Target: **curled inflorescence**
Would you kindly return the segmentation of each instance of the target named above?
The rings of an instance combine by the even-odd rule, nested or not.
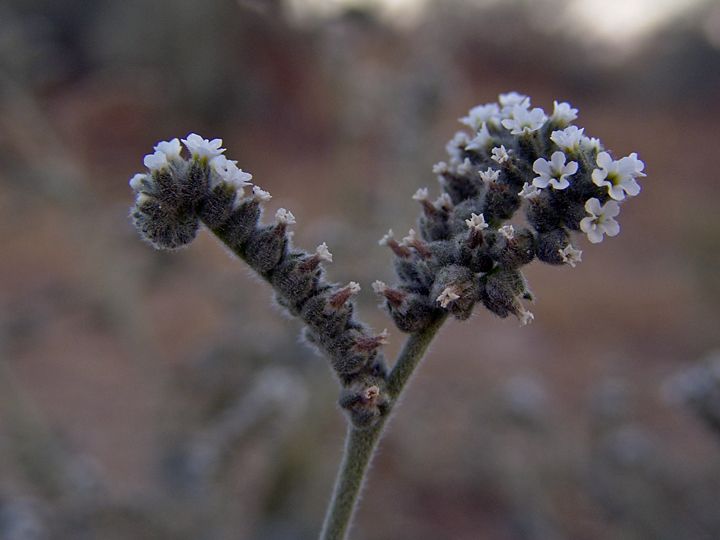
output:
[[[531,108],[529,97],[514,93],[500,95],[499,102],[473,108],[462,121],[472,132],[459,132],[447,146],[451,159],[434,166],[444,192],[433,202],[424,188],[413,195],[423,208],[416,230],[398,240],[391,230],[380,242],[393,250],[399,284],[393,288],[377,280],[373,285],[400,331],[418,332],[432,327],[449,315],[461,320],[470,318],[478,302],[500,317],[515,315],[524,325],[534,318],[520,300],[533,299],[520,268],[536,259],[552,265],[576,265],[582,254],[572,243],[571,233],[581,231],[595,244],[618,233],[619,202],[641,191],[636,181],[645,166],[634,153],[615,162],[598,141],[584,136],[584,130],[572,124],[578,110],[557,101],[550,117],[541,108]],[[261,223],[262,205],[272,196],[255,185],[246,196],[252,176],[237,167],[237,162],[225,158],[221,139],[207,140],[193,133],[185,139],[160,142],[143,161],[149,172],[136,175],[129,181],[137,196],[130,216],[145,239],[158,249],[175,249],[193,241],[201,223],[272,286],[278,304],[305,324],[304,339],[327,357],[342,387],[340,404],[357,428],[372,426],[391,408],[386,363],[378,349],[387,342],[387,331],[376,335],[355,318],[353,299],[361,288],[354,281],[343,287],[326,281],[324,267],[333,258],[324,242],[313,254],[292,247],[287,228],[296,222],[291,212],[279,208],[272,224]],[[524,209],[525,220],[513,219],[519,209]],[[189,160],[181,156],[183,144],[191,154]]]
[[[159,143],[143,161],[149,172],[133,176],[130,183],[137,196],[131,215],[135,225],[145,239],[158,249],[176,249],[194,240],[201,222],[229,248],[272,286],[278,304],[305,324],[304,335],[307,341],[328,357],[342,387],[340,404],[348,413],[354,425],[361,427],[372,425],[388,407],[385,360],[378,348],[387,342],[387,333],[374,334],[354,317],[353,298],[361,289],[354,281],[343,287],[326,282],[323,265],[333,260],[325,242],[312,254],[292,247],[287,228],[295,223],[293,214],[282,208],[276,212],[274,224],[265,225],[260,222],[262,205],[272,196],[255,185],[246,197],[244,190],[253,176],[236,167],[238,162],[226,159],[221,139],[208,140],[192,133],[182,142],[191,154],[190,160],[181,157],[182,147],[178,139]]]
[[[450,161],[436,164],[434,171],[439,178],[443,194],[435,201],[430,202],[427,189],[420,189],[414,196],[424,209],[417,228],[398,241],[391,230],[379,243],[390,247],[396,256],[395,265],[400,284],[392,288],[381,282],[374,283],[375,292],[386,299],[386,307],[400,330],[415,333],[444,311],[461,320],[469,319],[478,301],[501,318],[513,314],[525,325],[535,317],[520,304],[522,299],[533,299],[520,268],[537,258],[546,264],[575,266],[581,259],[581,252],[572,243],[571,232],[585,232],[592,243],[600,243],[605,235],[618,235],[619,202],[640,192],[636,178],[642,176],[644,166],[635,153],[616,161],[603,148],[599,140],[585,136],[584,131],[571,123],[578,114],[569,104],[555,102],[553,114],[548,117],[541,108],[530,108],[530,98],[514,92],[500,95],[498,102],[472,108],[468,116],[460,119],[472,132],[459,131],[447,145]],[[512,219],[521,208],[525,215],[524,224]]]

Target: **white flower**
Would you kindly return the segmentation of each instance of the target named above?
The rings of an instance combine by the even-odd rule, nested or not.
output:
[[[479,174],[482,180],[486,183],[490,183],[495,182],[499,179],[500,171],[489,168],[487,171],[479,171]]]
[[[392,243],[396,243],[396,240],[393,232],[391,228],[386,235],[384,235],[378,242],[380,246],[387,246],[391,244]]]
[[[476,151],[481,150],[485,150],[495,145],[494,139],[489,132],[485,123],[483,123],[476,136],[466,145],[465,149],[469,151],[471,150]]]
[[[489,226],[486,222],[482,213],[478,215],[472,212],[471,219],[464,220],[469,228],[474,231],[479,232],[489,227]]]
[[[499,102],[502,107],[502,113],[506,116],[511,117],[514,113],[514,109],[517,105],[524,109],[529,109],[530,105],[530,97],[514,92],[499,95]]]
[[[144,186],[143,185],[143,180],[147,179],[148,175],[144,174],[135,174],[129,181],[130,186],[134,191],[138,192],[142,190]]]
[[[550,162],[543,158],[537,159],[533,166],[533,171],[540,175],[533,179],[533,185],[539,188],[545,188],[549,185],[559,190],[567,188],[570,184],[566,177],[576,174],[578,167],[578,163],[573,161],[566,164],[566,157],[563,152],[557,151],[551,157]]]
[[[263,190],[256,185],[257,186],[253,186],[253,194],[259,199],[264,202],[265,202],[271,199],[272,197],[269,193],[269,192]]]
[[[601,207],[600,202],[597,198],[591,198],[586,202],[585,207],[590,216],[582,219],[580,223],[580,229],[588,235],[590,242],[595,243],[602,242],[604,233],[610,236],[614,236],[618,234],[620,230],[619,224],[613,218],[619,214],[619,206],[617,202],[611,200]]]
[[[296,223],[294,216],[292,213],[283,208],[277,210],[275,215],[275,219],[281,224],[287,225],[291,225]]]
[[[512,240],[515,236],[515,230],[513,226],[514,225],[504,225],[497,231],[507,240]]]
[[[175,138],[170,141],[162,141],[157,144],[154,148],[155,151],[159,151],[163,153],[170,159],[179,157],[180,153],[182,149],[180,142],[178,138]]]
[[[565,248],[558,250],[562,258],[564,263],[568,264],[574,268],[577,262],[581,262],[582,251],[574,249],[572,245],[568,244]]]
[[[188,135],[187,139],[182,139],[182,143],[186,146],[188,150],[195,159],[207,158],[208,160],[216,157],[223,153],[225,149],[221,147],[222,143],[222,139],[215,139],[211,140],[205,139],[194,133]]]
[[[446,287],[437,298],[436,300],[443,309],[447,308],[449,304],[456,300],[460,298],[460,295],[456,294],[453,287]]]
[[[492,154],[491,158],[495,161],[500,164],[505,162],[509,160],[509,154],[504,145],[492,149]]]
[[[535,318],[534,314],[528,311],[523,308],[522,307],[517,314],[520,324],[520,326],[524,326],[530,323]]]
[[[324,242],[319,246],[318,246],[316,250],[316,254],[320,260],[328,262],[332,262],[332,254],[330,253],[326,243]]]
[[[243,192],[243,187],[251,185],[249,181],[253,175],[243,171],[237,167],[237,161],[225,159],[225,156],[220,155],[211,160],[212,167],[223,182],[234,187],[241,197]]]
[[[439,175],[445,174],[449,172],[448,164],[446,162],[442,161],[433,166],[433,173]]]
[[[562,130],[553,131],[551,135],[551,140],[557,144],[560,149],[564,151],[577,152],[579,149],[583,136],[584,128],[579,128],[576,126],[570,126]]]
[[[361,287],[360,286],[357,282],[354,282],[350,281],[346,288],[352,295],[356,295],[361,291]]]
[[[457,166],[457,173],[465,175],[471,175],[474,171],[474,167],[472,163],[469,158],[465,158],[462,164]]]
[[[383,282],[379,280],[376,280],[372,285],[373,291],[377,294],[382,294],[388,289],[387,285]]]
[[[458,131],[455,135],[452,140],[448,142],[446,146],[446,150],[451,157],[451,163],[460,163],[461,154],[464,149],[469,142],[469,137],[467,133],[462,131]]]
[[[441,210],[452,211],[454,207],[451,200],[450,196],[446,193],[442,193],[439,197],[433,204],[436,209]]]
[[[561,103],[554,101],[554,111],[551,117],[551,120],[560,125],[567,125],[571,122],[577,118],[578,109],[572,108],[569,104],[565,102]]]
[[[539,130],[544,124],[547,118],[541,108],[532,109],[531,111],[519,105],[515,105],[512,113],[512,117],[502,120],[502,124],[506,129],[511,130],[511,134],[516,135],[527,134]]]
[[[596,138],[582,137],[579,145],[582,150],[587,151],[593,151],[593,150],[598,152],[602,150],[602,145],[600,139]]]
[[[470,109],[468,117],[460,118],[459,121],[473,129],[474,131],[478,130],[480,126],[488,122],[498,123],[500,116],[500,107],[495,103],[489,103],[491,104],[477,106],[471,109]]]
[[[401,245],[407,246],[409,247],[413,246],[422,241],[418,234],[414,229],[410,229],[408,235],[402,239]]]
[[[153,154],[149,154],[144,157],[143,160],[144,165],[151,171],[160,170],[168,165],[167,155],[163,152],[157,149]]]
[[[541,193],[540,189],[526,182],[525,182],[522,189],[518,194],[521,198],[522,197],[529,199],[536,197]]]
[[[634,153],[617,161],[613,161],[610,155],[606,152],[600,152],[597,157],[597,164],[600,168],[593,171],[592,176],[593,182],[600,187],[607,186],[610,197],[616,200],[623,200],[627,196],[636,196],[640,191],[640,187],[635,180],[635,176],[646,176],[641,172],[644,167],[644,163],[637,159],[637,154]]]
[[[412,199],[418,201],[428,201],[428,189],[426,188],[421,188],[417,190],[417,192],[413,195]]]

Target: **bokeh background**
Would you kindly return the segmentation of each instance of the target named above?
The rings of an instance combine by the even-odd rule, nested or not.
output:
[[[401,235],[413,226],[421,208],[410,198],[420,186],[440,194],[431,165],[446,158],[444,147],[468,109],[512,90],[531,95],[533,104],[551,111],[554,99],[579,108],[578,123],[619,157],[636,151],[646,165],[642,194],[622,206],[620,235],[595,246],[578,237],[584,260],[575,269],[531,265],[525,273],[536,296],[534,323],[524,328],[480,310],[470,322],[447,324],[399,406],[370,475],[351,537],[355,540],[710,540],[720,538],[720,361],[707,360],[720,345],[720,146],[720,5],[714,0],[361,1],[307,0],[4,0],[0,5],[0,539],[5,540],[303,540],[317,537],[342,453],[345,421],[336,407],[337,387],[326,364],[298,342],[299,326],[271,305],[271,292],[204,231],[188,249],[159,253],[141,242],[127,217],[133,198],[128,182],[156,142],[193,133],[222,138],[228,155],[273,195],[266,214],[285,206],[297,217],[295,243],[309,250],[326,241],[334,257],[328,276],[339,282],[358,281],[360,317],[378,330],[391,329],[390,360],[404,341],[380,309],[369,285],[377,278],[392,284],[391,251],[376,244],[390,227]]]

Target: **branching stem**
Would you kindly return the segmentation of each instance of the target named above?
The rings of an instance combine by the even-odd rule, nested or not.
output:
[[[372,427],[367,429],[358,429],[350,425],[348,429],[345,452],[321,535],[319,540],[345,540],[368,469],[393,407]],[[444,315],[438,318],[425,328],[409,336],[389,376],[388,383],[388,391],[391,397],[391,404],[396,404],[401,393],[411,378],[414,371],[423,358],[429,346],[447,317]]]

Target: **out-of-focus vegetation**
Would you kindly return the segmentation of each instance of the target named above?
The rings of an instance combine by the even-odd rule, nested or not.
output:
[[[720,281],[718,150],[720,139],[720,11],[714,2],[702,4],[646,38],[641,47],[624,55],[584,38],[561,15],[567,4],[558,1],[493,3],[480,8],[459,0],[429,3],[420,17],[395,26],[370,9],[347,9],[322,19],[302,18],[278,1],[130,0],[123,2],[8,0],[0,5],[0,495],[0,540],[221,539],[305,540],[317,536],[341,453],[344,419],[335,408],[336,386],[323,362],[297,343],[298,328],[269,306],[270,293],[205,234],[189,250],[161,254],[142,244],[127,218],[132,195],[127,183],[155,142],[194,132],[223,139],[229,155],[274,197],[269,206],[289,208],[297,217],[296,242],[309,249],[326,241],[334,256],[330,277],[362,284],[361,317],[379,329],[392,326],[376,308],[370,285],[376,279],[392,282],[391,255],[376,242],[388,229],[409,230],[419,210],[410,196],[420,187],[436,185],[431,171],[468,109],[513,89],[532,96],[533,104],[551,110],[553,99],[578,107],[581,124],[621,156],[636,151],[646,164],[643,195],[624,206],[619,219],[624,233],[587,251],[577,269],[530,268],[536,300],[534,324],[524,328],[481,312],[469,323],[448,325],[416,377],[381,447],[352,533],[355,540],[556,540],[708,540],[720,537],[720,441],[716,423],[667,398],[667,381],[718,345]],[[392,331],[391,358],[404,338]]]

